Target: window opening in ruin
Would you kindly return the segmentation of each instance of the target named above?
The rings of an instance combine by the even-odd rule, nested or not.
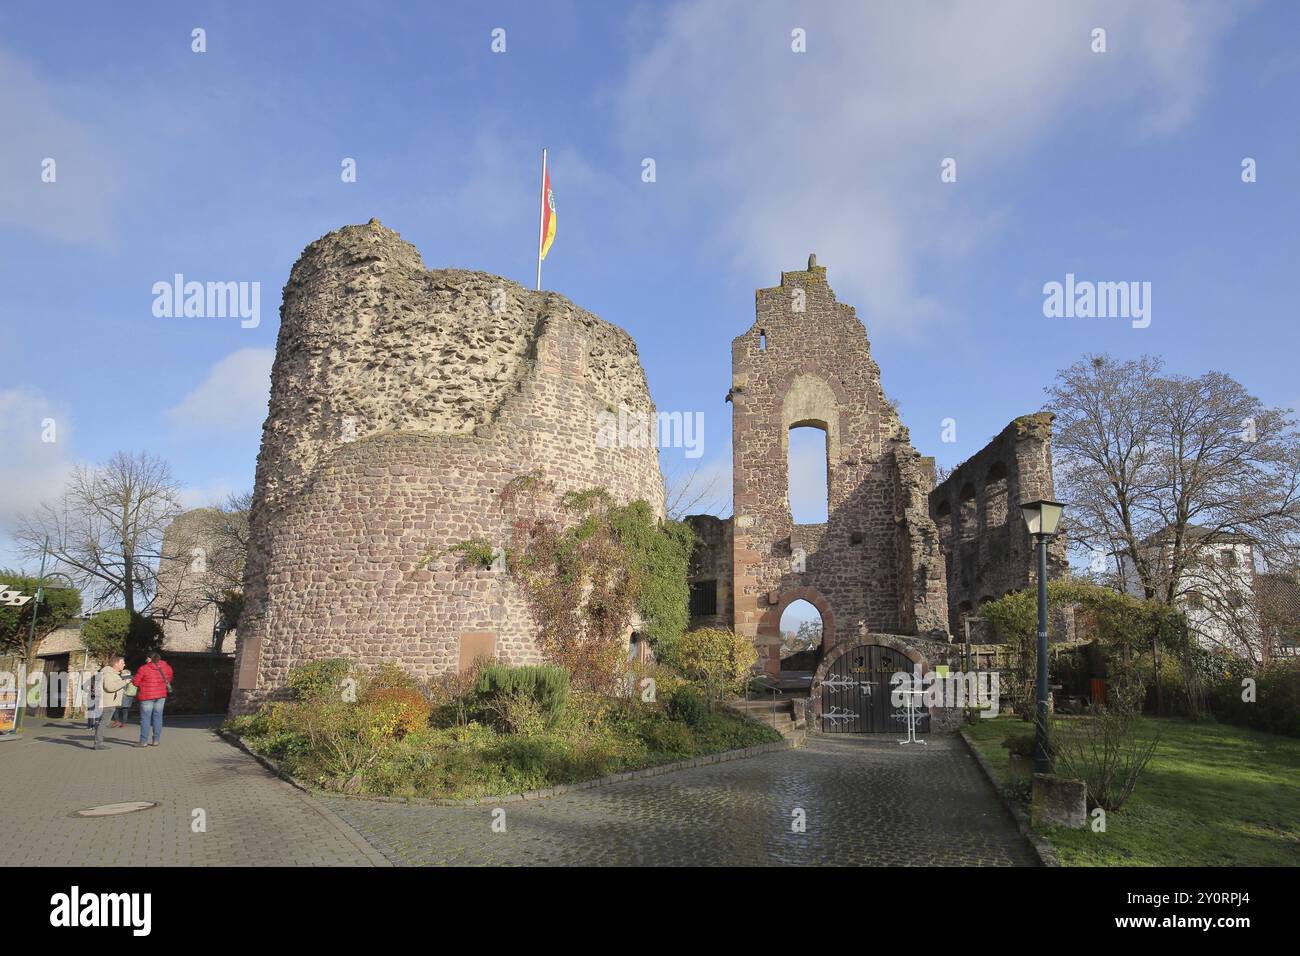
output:
[[[717,613],[717,580],[695,582],[690,585],[689,602],[689,613],[691,617],[714,615]]]
[[[760,329],[760,351],[765,352],[767,347],[766,334],[765,330]]]
[[[985,481],[985,507],[984,511],[985,527],[990,529],[1004,526],[1008,519],[1008,484],[1007,469],[1004,463],[998,462],[990,468]]]
[[[864,536],[862,532],[858,531],[855,531],[850,533],[850,545],[861,545],[864,540]]]
[[[826,430],[816,426],[798,426],[790,428],[788,447],[788,472],[787,493],[793,522],[797,524],[820,524],[828,521],[829,481],[829,467]]]
[[[814,605],[802,598],[790,603],[783,611],[780,622],[781,642],[781,657],[787,657],[794,653],[807,650],[820,650],[822,641],[823,621],[820,613]]]
[[[968,483],[962,487],[959,497],[959,539],[964,542],[975,540],[978,533],[978,507],[975,488],[972,484]]]

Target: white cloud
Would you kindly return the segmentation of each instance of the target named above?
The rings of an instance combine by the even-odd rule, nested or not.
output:
[[[631,67],[621,93],[622,140],[629,152],[659,157],[659,182],[665,201],[686,208],[717,249],[749,278],[797,267],[815,250],[838,292],[865,307],[867,321],[907,332],[939,317],[943,305],[918,292],[917,273],[968,253],[995,232],[1004,214],[993,197],[998,183],[1050,136],[1077,136],[1102,114],[1119,136],[1163,135],[1187,121],[1203,91],[1214,46],[1231,11],[1223,5],[1158,0],[1064,5],[1030,0],[989,3],[820,4],[797,8],[770,0],[711,0],[682,4],[642,25],[644,54]],[[957,159],[958,184],[940,183],[940,161]],[[1108,53],[1090,52],[1091,30],[1106,27]],[[792,53],[790,33],[797,26],[807,31],[807,53]]]
[[[0,389],[0,490],[0,567],[19,563],[13,540],[8,537],[19,517],[30,512],[43,501],[50,500],[60,493],[73,467],[70,452],[72,425],[67,408],[34,391],[20,389]]]
[[[269,398],[271,366],[274,358],[274,350],[269,348],[244,348],[217,361],[211,368],[206,377],[175,406],[166,412],[167,418],[179,425],[239,429],[259,427],[265,420]]]

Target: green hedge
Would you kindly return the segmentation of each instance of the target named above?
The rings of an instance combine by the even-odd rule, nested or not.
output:
[[[517,694],[527,695],[534,700],[547,720],[554,720],[563,712],[569,698],[570,690],[569,674],[563,669],[555,666],[526,666],[514,667],[498,664],[490,664],[483,667],[475,688],[476,695],[485,700],[492,700]]]
[[[1211,692],[1211,709],[1217,720],[1266,732],[1300,738],[1300,659],[1277,663],[1253,674],[1243,669],[1234,669],[1223,675],[1213,686]],[[1244,689],[1242,683],[1244,678],[1253,678],[1255,682],[1255,701],[1242,701]]]

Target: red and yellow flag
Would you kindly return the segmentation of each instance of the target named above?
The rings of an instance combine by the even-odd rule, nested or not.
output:
[[[555,203],[548,170],[543,172],[541,242],[539,258],[544,260],[554,239],[556,230]]]

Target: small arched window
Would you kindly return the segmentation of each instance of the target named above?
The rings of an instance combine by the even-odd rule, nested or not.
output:
[[[958,526],[959,538],[962,542],[973,541],[978,535],[978,508],[976,492],[974,485],[968,482],[961,489],[959,496],[959,519]]]
[[[1008,475],[1006,465],[998,461],[988,471],[985,481],[984,526],[988,529],[1003,527],[1008,519]]]

